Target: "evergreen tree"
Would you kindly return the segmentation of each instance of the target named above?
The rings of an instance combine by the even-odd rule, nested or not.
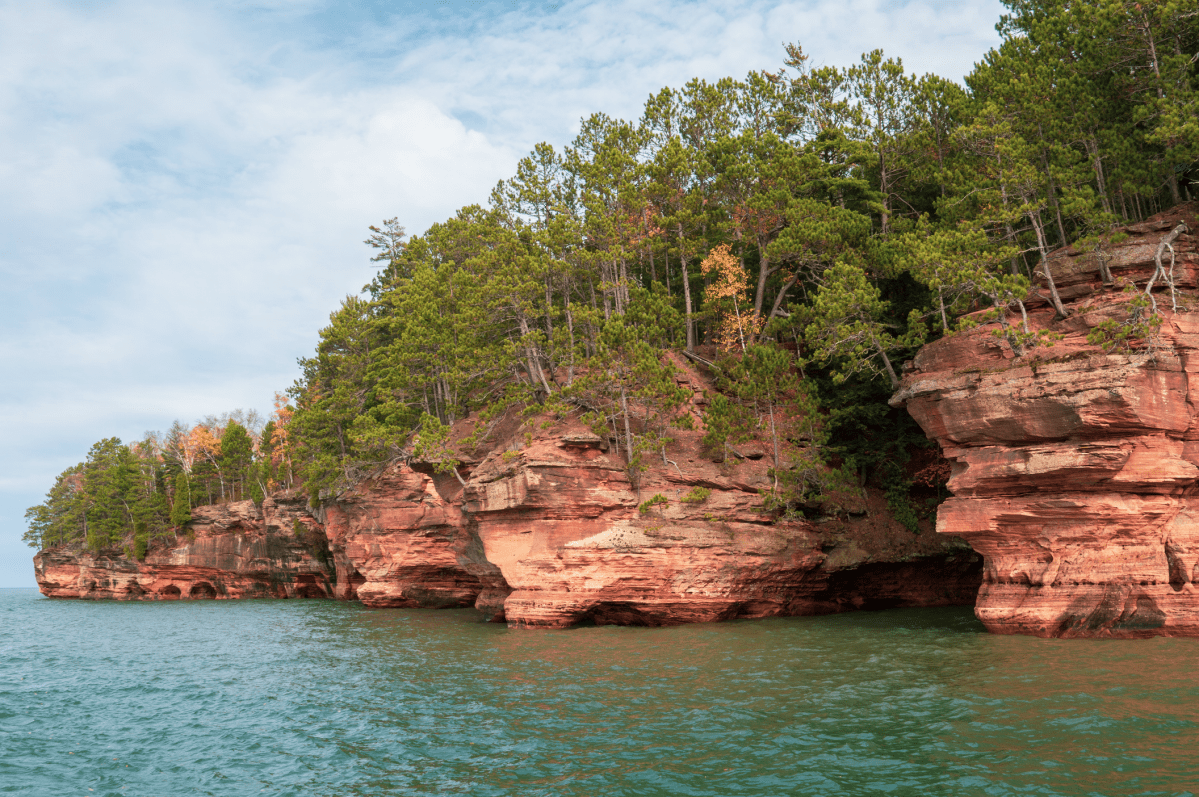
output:
[[[885,405],[898,380],[897,360],[931,335],[987,324],[1021,356],[1044,339],[1029,325],[1026,301],[1034,284],[1062,316],[1067,310],[1048,264],[1062,246],[1090,249],[1121,219],[1141,219],[1189,196],[1189,181],[1199,167],[1199,18],[1192,0],[1007,0],[1000,45],[982,56],[963,86],[930,74],[917,78],[879,50],[850,65],[812,67],[799,43],[786,46],[781,69],[711,82],[697,79],[652,93],[637,121],[592,114],[562,151],[539,143],[490,197],[411,237],[395,217],[371,227],[366,241],[379,274],[331,315],[315,350],[253,448],[255,424],[248,415],[226,414],[124,447],[113,438],[96,444],[85,462],[61,474],[43,504],[27,511],[29,544],[110,546],[186,523],[192,504],[247,496],[261,502],[272,488],[302,484],[312,501],[348,486],[384,462],[419,456],[457,473],[451,433],[464,418],[478,419],[477,435],[505,412],[579,406],[602,433],[616,438],[634,484],[654,457],[666,460],[671,424],[683,422],[681,390],[666,350],[676,346],[698,363],[722,351],[721,373],[739,373],[710,398],[705,442],[718,458],[748,436],[769,433],[776,481],[771,500],[793,512],[829,489],[831,452],[904,506],[901,463],[916,434]],[[1150,327],[1146,300],[1136,323],[1119,325],[1121,340]],[[869,450],[853,440],[874,435],[893,441]],[[166,475],[175,480],[173,505],[167,510]]]
[[[187,474],[181,472],[176,476],[174,495],[170,517],[170,524],[179,529],[191,521],[191,510],[192,506],[190,492],[190,486]]]
[[[248,482],[250,478],[250,468],[253,459],[252,440],[249,434],[241,424],[231,420],[226,427],[220,441],[220,449],[221,469],[229,486],[229,496],[233,501],[245,497]]]

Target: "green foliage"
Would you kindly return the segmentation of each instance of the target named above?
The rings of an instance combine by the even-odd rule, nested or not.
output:
[[[709,488],[699,487],[698,486],[693,488],[680,498],[680,501],[684,503],[703,503],[709,498],[711,491]]]
[[[452,473],[461,482],[461,477],[457,472],[458,461],[449,442],[451,427],[443,423],[436,417],[426,413],[422,416],[419,429],[413,441],[412,455],[414,459],[431,463],[437,473]]]
[[[149,539],[149,534],[147,526],[144,521],[140,521],[135,524],[134,535],[134,557],[139,561],[144,561],[148,549]]]
[[[259,480],[256,479],[251,482],[250,487],[249,497],[256,505],[261,506],[265,498],[265,494]]]
[[[181,472],[176,476],[173,502],[169,519],[172,526],[181,528],[191,521],[191,511],[192,505],[190,495],[190,484],[186,473]]]
[[[253,463],[253,442],[245,427],[230,419],[220,439],[220,464],[229,492],[228,497],[234,501],[245,496],[248,482],[252,476],[250,470]]]
[[[913,451],[934,446],[907,411],[890,407],[885,400],[891,393],[885,385],[855,377],[838,384],[828,372],[812,372],[821,402],[828,410],[825,425],[826,439],[822,449],[832,461],[839,463],[839,483],[842,489],[858,489],[869,484],[883,490],[892,514],[914,533],[919,515],[912,494],[912,483],[905,470]]]
[[[590,409],[584,418],[596,434],[615,437],[620,451],[625,455],[626,471],[632,484],[637,487],[640,475],[648,466],[646,457],[655,452],[665,461],[668,428],[677,422],[690,391],[678,384],[676,368],[663,355],[662,346],[670,342],[670,330],[679,317],[666,305],[661,291],[631,290],[627,313],[602,321],[595,314],[581,313],[579,318],[590,319],[598,331],[594,353],[585,360],[585,369],[566,392],[571,400]]]
[[[752,438],[752,418],[749,408],[735,399],[721,393],[717,393],[709,397],[709,404],[704,416],[705,430],[702,442],[707,451],[720,463],[727,459],[730,446],[746,442]]]
[[[1151,300],[1145,293],[1128,286],[1125,292],[1131,296],[1126,303],[1128,309],[1124,319],[1108,318],[1098,324],[1089,331],[1087,339],[1090,344],[1100,346],[1106,351],[1130,351],[1138,344],[1145,346],[1152,345],[1152,340],[1162,322],[1161,316],[1151,312],[1150,308]]]
[[[917,78],[879,50],[849,66],[812,66],[799,43],[788,45],[781,68],[658,90],[635,122],[592,114],[565,148],[540,142],[488,198],[411,237],[396,217],[371,227],[366,242],[380,270],[361,295],[348,297],[335,312],[255,447],[255,425],[242,416],[126,446],[115,440],[97,442],[86,461],[62,473],[42,504],[26,512],[30,545],[119,545],[142,520],[151,536],[186,523],[192,505],[303,484],[312,506],[387,462],[416,457],[459,477],[456,452],[481,445],[505,418],[582,414],[598,435],[614,440],[634,489],[651,463],[667,464],[672,430],[690,428],[692,414],[672,348],[697,359],[707,343],[734,347],[720,353],[720,388],[705,411],[704,446],[721,462],[750,439],[769,443],[773,479],[767,502],[784,513],[820,509],[869,484],[885,491],[896,515],[915,523],[905,469],[910,450],[925,443],[911,419],[885,403],[899,380],[899,363],[930,337],[986,324],[1020,357],[1053,340],[1029,324],[1026,300],[1035,291],[1065,315],[1049,264],[1051,252],[1070,244],[1096,251],[1121,221],[1142,219],[1184,199],[1199,153],[1199,19],[1190,2],[1008,0],[998,47],[984,54],[962,85],[931,75]],[[1151,346],[1158,314],[1134,296],[1127,315],[1098,325],[1090,340],[1109,349]],[[700,267],[715,250],[721,254],[721,285]]]
[[[918,533],[919,514],[911,496],[911,482],[901,476],[896,474],[893,469],[888,469],[886,487],[884,494],[892,515],[900,524],[913,533]]]
[[[638,510],[641,515],[646,515],[656,506],[660,506],[665,507],[669,505],[668,499],[663,494],[656,494],[643,502],[638,506]]]
[[[682,344],[690,352],[736,316],[738,349],[793,340],[803,355],[799,365],[839,384],[881,382],[880,394],[899,383],[896,363],[932,335],[989,323],[1018,356],[1050,341],[1029,326],[1024,300],[1035,287],[1065,313],[1046,263],[1054,248],[1108,231],[1121,218],[1141,218],[1178,192],[1176,173],[1195,160],[1195,71],[1185,56],[1196,42],[1196,18],[1171,4],[1021,2],[1001,22],[1004,38],[967,77],[968,90],[937,76],[912,77],[899,60],[874,50],[849,67],[812,67],[799,44],[787,46],[784,69],[660,90],[650,97],[637,123],[593,114],[562,152],[540,143],[492,193],[488,206],[470,206],[411,238],[394,217],[369,231],[373,259],[386,265],[361,298],[350,297],[333,317],[295,387],[294,451],[310,495],[351,482],[372,464],[437,448],[437,436],[470,413],[562,402],[583,408],[596,431],[616,440],[634,486],[652,458],[666,459],[669,428],[690,423],[663,349]],[[794,388],[766,385],[786,369],[710,402],[704,443],[718,460],[777,413],[771,407],[798,401]],[[745,271],[736,295],[706,289],[699,265],[718,246]],[[790,437],[770,432],[778,479]],[[1136,325],[1097,333],[1107,341],[1133,339],[1145,331]],[[806,446],[815,470],[832,467],[817,445]]]
[[[898,387],[899,380],[890,356],[897,350],[917,347],[926,339],[926,331],[918,313],[909,319],[906,334],[894,336],[885,320],[890,303],[882,299],[879,288],[860,267],[840,261],[828,270],[811,306],[804,334],[816,360],[822,363],[834,363],[833,374],[835,381],[841,382],[858,372],[887,377],[892,388]]]
[[[126,446],[118,438],[108,438],[93,445],[85,462],[67,469],[59,476],[44,502],[26,511],[27,530],[23,540],[33,547],[42,548],[61,545],[86,546],[96,551],[128,544],[139,528],[147,539],[165,532],[169,527],[167,506],[163,485],[163,464],[144,443]]]

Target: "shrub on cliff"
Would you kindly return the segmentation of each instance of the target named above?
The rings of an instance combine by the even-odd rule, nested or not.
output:
[[[149,542],[149,534],[147,526],[144,521],[139,521],[134,528],[134,557],[139,561],[144,561],[147,553]]]

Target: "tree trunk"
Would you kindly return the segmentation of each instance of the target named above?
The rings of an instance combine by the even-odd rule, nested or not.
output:
[[[667,293],[668,298],[672,298],[671,282],[669,266],[669,249],[668,236],[664,232],[664,264],[665,276],[664,276]]]
[[[1058,318],[1065,318],[1067,314],[1058,292],[1049,266],[1047,244],[1038,210],[1030,215],[1037,238],[1041,261],[1040,265],[1050,292],[1051,301],[1057,314]]]
[[[632,437],[625,385],[623,379],[621,382],[621,406],[624,425],[626,448],[627,462],[629,466],[628,473],[634,487],[638,492],[638,499],[640,496],[638,474],[634,473],[632,466],[633,464],[633,454]]]
[[[1113,210],[1107,191],[1106,182],[1099,150],[1098,142],[1093,130],[1091,136],[1084,142],[1089,155],[1091,156],[1092,168],[1095,174],[1098,191],[1104,211],[1110,214]]]
[[[880,145],[879,162],[880,160],[880,187],[882,195],[883,207],[881,215],[881,234],[886,235],[889,228],[889,193],[887,181],[887,173],[885,156]]]
[[[755,237],[759,253],[759,270],[754,303],[754,312],[756,316],[761,317],[767,281],[769,276],[769,262],[768,257],[762,244],[761,236],[755,232]]]
[[[610,320],[612,315],[611,300],[611,290],[612,280],[609,279],[610,264],[606,265],[601,265],[601,283],[605,322]]]
[[[547,396],[553,395],[533,346],[525,345],[526,365],[531,383],[536,385],[539,381]],[[523,336],[529,335],[529,327],[523,313],[518,318],[520,330]]]
[[[773,490],[777,492],[778,486],[778,473],[780,466],[780,460],[778,436],[775,422],[774,411],[774,403],[772,399],[768,401],[768,410],[770,414],[770,422],[773,447],[773,461],[774,465],[773,472]]]
[[[695,341],[694,328],[692,318],[692,305],[686,261],[683,232],[681,222],[677,226],[680,248],[680,261],[684,292],[686,333],[686,349],[689,353],[694,351]]]
[[[623,278],[622,283],[622,289],[624,300],[624,304],[627,310],[630,299],[630,288],[631,280],[629,273],[627,262],[627,257],[622,252],[621,259],[621,266]],[[637,282],[640,284],[640,280]]]
[[[1151,300],[1153,312],[1157,311],[1157,305],[1152,293],[1155,282],[1159,275],[1164,276],[1171,290],[1172,306],[1173,311],[1177,311],[1176,295],[1173,272],[1174,258],[1174,251],[1172,245],[1179,235],[1190,230],[1188,226],[1184,220],[1178,224],[1171,232],[1160,241],[1155,253],[1155,270],[1146,286],[1145,293]],[[1162,260],[1162,256],[1168,247],[1171,251],[1171,266],[1170,275],[1166,275]]]
[[[1004,225],[1008,240],[1014,245],[1016,240],[1016,235],[1010,223],[1006,221]],[[1006,185],[1001,183],[1001,194],[1004,210],[1007,211],[1008,207],[1008,198],[1006,189]],[[1012,276],[1019,276],[1019,269],[1015,257],[1013,257],[1010,264]]]
[[[785,299],[786,293],[796,282],[798,278],[798,272],[781,286],[773,304],[770,315],[767,320],[774,318],[779,311],[782,303]]]
[[[567,386],[573,385],[575,348],[575,343],[573,327],[573,318],[569,300],[569,292],[567,291],[565,299],[565,312],[568,331],[569,347],[569,356],[567,369]]]
[[[1042,160],[1048,182],[1047,187],[1048,195],[1053,206],[1059,232],[1060,242],[1060,246],[1065,247],[1068,242],[1064,226],[1059,203],[1056,194],[1056,187],[1050,166],[1047,151],[1043,148],[1041,151]],[[1038,133],[1044,141],[1044,135],[1041,131],[1041,125],[1038,123]]]
[[[1163,89],[1158,57],[1149,19],[1143,8],[1138,3],[1137,8],[1141,10],[1144,31],[1155,79],[1155,89],[1159,101],[1164,101],[1165,97]],[[1173,166],[1169,166],[1169,172],[1168,181],[1174,205],[1180,204],[1181,200],[1178,181],[1174,171]]]
[[[877,338],[873,338],[873,342],[878,353],[882,359],[883,363],[891,381],[892,390],[899,388],[900,381],[885,350]]]

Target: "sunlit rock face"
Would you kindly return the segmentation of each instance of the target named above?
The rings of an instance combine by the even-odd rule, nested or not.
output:
[[[277,493],[259,507],[249,500],[194,509],[190,536],[186,534],[155,540],[143,561],[138,561],[117,548],[94,553],[51,548],[34,556],[35,572],[40,590],[49,597],[91,599],[148,600],[259,598],[321,598],[333,596],[335,577],[322,528],[306,510],[303,497]]]
[[[49,596],[135,599],[327,596],[381,608],[478,608],[485,619],[522,627],[557,628],[583,623],[657,625],[906,606],[971,604],[981,581],[981,559],[963,542],[924,528],[916,535],[893,520],[879,494],[870,491],[850,515],[780,523],[763,510],[761,489],[770,486],[768,455],[752,444],[725,463],[715,463],[702,452],[702,404],[711,385],[679,358],[680,383],[692,388],[692,430],[672,430],[664,462],[654,462],[634,486],[622,455],[575,417],[511,418],[498,425],[478,449],[463,453],[458,476],[425,462],[394,462],[309,512],[301,496],[274,496],[259,509],[249,502],[196,509],[193,542],[183,533],[173,545],[156,544],[144,563],[130,561],[118,551],[93,554],[52,550],[37,555],[37,573],[42,591]],[[468,420],[455,427],[454,439],[462,439],[474,425]],[[660,501],[642,510],[641,505],[657,495]]]
[[[1106,318],[1127,319],[1126,293],[1102,286],[1095,253],[1064,250],[1052,260],[1053,271],[1069,302],[1067,319],[1055,320],[1048,308],[1033,311],[1032,326],[1061,334],[1060,341],[1017,355],[987,329],[957,334],[926,346],[911,365],[892,404],[905,406],[953,464],[948,487],[954,496],[939,509],[937,531],[966,539],[985,559],[984,580],[976,606],[977,615],[993,632],[1057,636],[1138,637],[1156,635],[1199,635],[1199,424],[1199,318],[1189,297],[1180,297],[1179,313],[1172,312],[1168,291],[1156,297],[1165,310],[1152,346],[1111,354],[1087,343],[1087,333]],[[1114,279],[1145,282],[1153,271],[1158,242],[1184,218],[1198,230],[1193,203],[1128,229],[1128,239],[1104,248]],[[1183,234],[1174,241],[1176,286],[1194,289],[1199,268],[1194,236]]]
[[[535,438],[514,455],[489,457],[478,466],[465,488],[464,508],[471,514],[488,560],[498,567],[511,591],[502,605],[508,624],[526,627],[563,627],[581,623],[663,625],[741,618],[828,613],[858,608],[969,603],[979,584],[978,560],[964,546],[942,543],[931,534],[913,535],[886,514],[885,503],[873,496],[872,517],[826,523],[774,522],[762,512],[759,488],[768,486],[765,458],[718,465],[699,456],[698,432],[677,432],[671,467],[654,469],[643,475],[639,493],[631,488],[621,458],[598,439],[588,444],[585,429],[558,429]],[[638,496],[643,500],[659,494],[668,501],[640,512]],[[697,487],[708,491],[703,500],[685,500]]]
[[[474,464],[461,499],[472,533],[503,580],[482,594],[479,607],[492,614],[503,589],[502,614],[511,626],[562,627],[581,623],[662,625],[741,618],[828,613],[860,608],[962,604],[972,602],[980,581],[980,561],[960,540],[940,539],[931,529],[915,535],[894,521],[881,497],[872,493],[854,517],[779,523],[763,511],[761,489],[769,487],[769,456],[752,446],[720,465],[703,455],[702,407],[712,386],[682,358],[674,358],[680,385],[691,389],[693,430],[673,429],[664,462],[654,462],[635,488],[625,470],[625,459],[574,417],[515,435]],[[666,502],[638,508],[656,495]]]
[[[462,490],[452,478],[436,478],[396,463],[329,502],[320,513],[338,573],[338,598],[356,599],[371,607],[449,608],[474,606],[494,569],[482,558],[477,543],[472,547],[467,517],[463,513],[458,500]]]

